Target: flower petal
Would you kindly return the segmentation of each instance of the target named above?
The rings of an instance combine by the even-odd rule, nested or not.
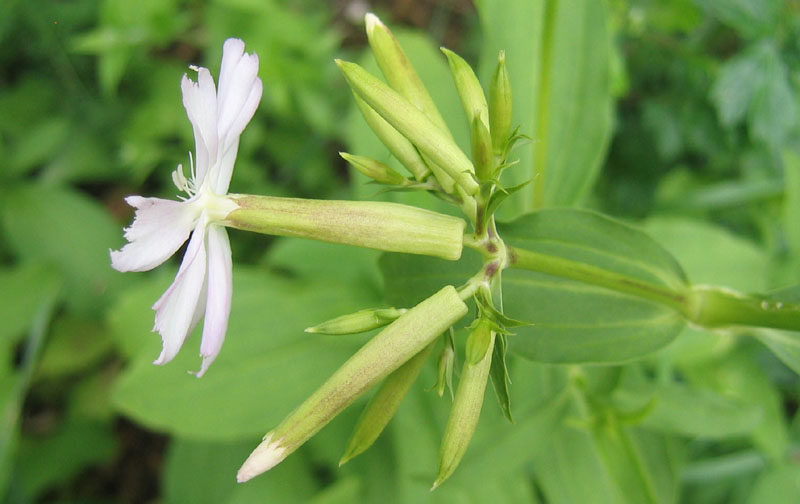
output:
[[[258,55],[244,53],[244,43],[237,39],[228,39],[223,48],[223,57],[219,80],[217,134],[220,139],[238,137],[246,124],[250,119],[260,100],[261,94],[261,82],[257,75],[259,67]],[[238,129],[232,127],[243,116],[247,117]],[[257,95],[254,100],[250,97],[257,88]],[[245,104],[250,107],[245,109]]]
[[[235,69],[244,55],[245,44],[241,39],[233,38],[228,38],[223,45],[223,53],[219,75],[218,98],[226,95],[230,85],[230,78],[235,74]]]
[[[206,273],[206,251],[205,236],[207,224],[207,218],[202,216],[193,233],[177,275],[173,283],[152,307],[156,312],[154,330],[161,334],[163,345],[162,352],[153,364],[164,364],[172,360],[179,351],[191,329],[205,281]]]
[[[184,106],[193,128],[196,145],[196,152],[195,179],[197,186],[201,184],[209,168],[217,162],[218,142],[217,128],[218,114],[218,108],[216,91],[213,79],[207,68],[197,68],[199,82],[195,83],[184,74],[181,84]]]
[[[262,95],[262,84],[260,79],[256,79],[250,89],[250,94],[245,101],[224,136],[220,136],[220,153],[218,161],[219,165],[216,176],[216,180],[211,180],[213,190],[218,194],[227,194],[234,165],[236,159],[240,135],[255,113]]]
[[[205,315],[201,345],[202,366],[196,376],[201,377],[216,358],[220,351],[224,341],[228,323],[231,306],[232,292],[232,264],[230,244],[227,233],[222,226],[211,225],[208,231],[208,259],[207,294]]]
[[[190,203],[154,198],[147,198],[139,196],[128,196],[125,201],[136,210],[133,223],[125,231],[124,236],[129,242],[120,251],[110,251],[112,267],[120,271],[144,271],[152,269],[165,261],[187,240],[200,211]]]

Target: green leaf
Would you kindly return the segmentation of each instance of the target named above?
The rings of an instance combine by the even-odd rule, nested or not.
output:
[[[54,311],[56,296],[56,291],[45,292],[43,298],[37,299],[39,303],[29,329],[27,338],[21,356],[21,361],[16,365],[16,369],[7,369],[6,366],[0,367],[0,496],[6,495],[11,479],[12,462],[19,443],[21,421],[23,404],[31,383],[31,378],[39,358],[47,330]]]
[[[800,467],[796,464],[785,464],[787,465],[770,468],[760,474],[751,493],[746,500],[746,504],[763,504],[786,503],[793,502],[800,494]]]
[[[624,501],[632,504],[645,503],[674,503],[678,496],[678,461],[674,451],[673,442],[668,438],[643,431],[612,424],[595,429],[593,433],[593,438],[606,469],[624,497]]]
[[[67,316],[63,316],[55,321],[51,329],[49,338],[36,372],[35,379],[63,379],[69,375],[73,375],[85,370],[96,364],[112,350],[113,344],[106,329],[95,322]]]
[[[705,8],[708,13],[740,32],[743,36],[753,38],[762,35],[772,35],[778,24],[780,12],[784,2],[780,0],[697,0],[699,4]]]
[[[306,239],[282,237],[270,247],[266,261],[269,266],[309,280],[318,279],[324,279],[334,281],[350,281],[357,279],[378,292],[380,280],[380,274],[377,268],[377,259],[380,254],[377,250],[358,247],[345,246]]]
[[[114,455],[117,441],[110,425],[87,421],[69,420],[51,435],[40,437],[24,437],[20,443],[18,460],[20,484],[22,491],[31,501],[55,485],[65,484],[88,466],[109,461]]]
[[[507,336],[503,334],[497,334],[495,342],[490,373],[493,388],[502,410],[506,418],[513,423],[511,411],[511,402],[509,389],[510,385],[510,380],[506,360]]]
[[[742,401],[721,396],[706,389],[698,389],[679,384],[663,385],[655,385],[648,383],[645,387],[616,389],[613,396],[614,404],[623,411],[642,408],[652,404],[641,424],[649,429],[691,437],[719,438],[746,435],[762,421],[760,408]],[[714,421],[708,422],[711,417]]]
[[[786,143],[790,135],[797,129],[799,116],[796,92],[792,87],[789,78],[789,71],[777,50],[773,49],[770,53],[766,63],[761,69],[764,75],[764,79],[762,87],[754,97],[749,112],[749,130],[752,137],[762,141],[772,148],[780,148]]]
[[[631,295],[601,287],[546,274],[512,268],[504,271],[504,305],[507,315],[532,322],[533,326],[520,327],[510,342],[513,350],[533,359],[546,362],[620,362],[640,357],[661,348],[673,340],[684,326],[683,317],[671,308]],[[544,210],[498,226],[499,234],[512,246],[596,267],[634,282],[678,292],[686,288],[685,274],[673,257],[641,231],[596,213],[576,210]]]
[[[348,504],[359,501],[360,495],[359,491],[362,485],[360,478],[353,476],[341,479],[326,488],[315,496],[310,502],[312,504]]]
[[[0,268],[0,283],[3,287],[0,291],[0,341],[0,356],[3,356],[0,371],[13,364],[13,358],[6,354],[31,325],[43,299],[49,298],[59,290],[61,284],[58,273],[35,262],[13,268]]]
[[[713,87],[711,95],[722,123],[729,127],[733,126],[747,115],[750,135],[755,139],[763,141],[771,148],[780,148],[797,125],[800,114],[795,92],[792,88],[789,76],[789,70],[783,60],[779,49],[772,40],[767,39],[752,45],[723,65]]]
[[[17,176],[23,175],[56,156],[63,147],[68,137],[70,129],[70,122],[63,117],[57,116],[43,121],[30,129],[26,135],[22,137],[10,156],[8,172]]]
[[[382,254],[379,260],[379,266],[383,276],[386,300],[391,306],[404,308],[413,306],[427,297],[433,294],[446,285],[460,286],[481,268],[481,259],[472,249],[465,249],[460,261],[449,261],[442,259],[405,254],[389,253]]]
[[[708,284],[723,285],[744,292],[757,292],[767,289],[768,268],[769,264],[766,252],[756,244],[713,224],[683,217],[653,217],[643,222],[643,228],[677,258],[687,275],[694,284]]]
[[[534,178],[534,183],[516,196],[503,209],[502,215],[513,216],[541,207],[573,205],[579,203],[592,186],[600,168],[611,133],[611,110],[612,102],[609,71],[609,49],[610,37],[607,25],[606,3],[592,0],[548,1],[544,0],[477,1],[484,37],[481,71],[484,82],[488,82],[496,64],[498,52],[504,49],[513,95],[513,124],[522,125],[522,132],[534,139],[533,146],[519,151],[521,164],[505,172],[509,185],[515,185]]]
[[[164,366],[152,366],[151,361],[158,353],[151,350],[157,343],[148,345],[142,355],[135,359],[118,383],[113,399],[118,410],[151,428],[193,438],[211,440],[234,440],[261,435],[276,424],[350,356],[363,338],[328,337],[304,334],[303,329],[313,322],[375,304],[375,299],[364,292],[357,283],[293,282],[250,268],[235,268],[232,313],[224,347],[211,369],[201,380],[193,377],[186,371],[199,369],[197,330],[174,361]],[[156,298],[139,297],[141,305],[127,304],[126,308],[150,324],[153,316],[149,306]],[[117,338],[147,338],[158,343],[158,336],[141,330],[137,323],[130,332]],[[118,320],[132,319],[133,315],[117,313]]]
[[[65,300],[68,305],[82,314],[96,314],[125,282],[123,276],[111,268],[108,252],[110,248],[115,248],[122,243],[122,230],[99,205],[85,196],[70,189],[40,184],[18,184],[3,192],[0,202],[0,228],[9,246],[21,259],[36,260],[56,266],[64,275],[66,288],[70,294]]]
[[[152,331],[154,323],[154,311],[150,308],[172,282],[173,278],[167,270],[163,269],[146,281],[141,282],[123,291],[114,304],[110,306],[106,314],[106,318],[111,336],[122,355],[129,359],[143,358],[147,354],[154,360],[158,355],[161,347],[160,337]]]
[[[588,504],[625,504],[627,500],[615,484],[603,463],[597,448],[588,432],[562,423],[541,446],[534,454],[533,459],[535,466],[534,479],[546,498],[546,502],[553,504],[573,504],[578,502]]]
[[[783,409],[781,395],[765,371],[757,361],[757,355],[746,347],[739,346],[736,351],[728,353],[725,357],[701,366],[684,367],[682,370],[687,382],[696,388],[708,389],[720,396],[739,401],[749,407],[757,407],[761,412],[761,421],[748,433],[756,446],[770,460],[782,460],[786,453],[788,438],[787,420]]]
[[[483,437],[483,442],[473,442],[459,468],[452,476],[448,484],[468,485],[506,473],[512,473],[522,468],[539,450],[544,450],[543,446],[563,419],[567,397],[563,390],[558,390],[550,397],[518,413],[517,422],[513,425],[496,422],[490,425],[489,430]],[[520,451],[520,446],[530,447]]]
[[[763,51],[760,46],[754,46],[722,64],[711,91],[711,97],[716,107],[718,115],[722,124],[728,127],[732,127],[744,119],[752,99],[764,81],[763,68]]]

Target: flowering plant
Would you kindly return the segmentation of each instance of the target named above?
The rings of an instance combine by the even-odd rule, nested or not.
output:
[[[391,190],[426,191],[455,206],[463,219],[396,203],[307,200],[227,193],[239,136],[257,107],[261,92],[257,57],[245,54],[241,40],[225,42],[218,93],[207,70],[199,68],[197,85],[183,78],[184,103],[193,125],[197,146],[197,163],[187,180],[179,166],[172,179],[189,197],[181,202],[131,196],[127,201],[138,210],[134,224],[125,232],[130,243],[112,255],[112,266],[123,271],[141,271],[160,265],[193,233],[175,281],[156,304],[156,329],[162,334],[164,348],[156,363],[169,362],[205,309],[201,376],[220,351],[231,305],[231,253],[223,226],[266,234],[293,236],[419,256],[384,255],[386,283],[424,279],[428,296],[393,307],[372,308],[336,318],[308,329],[311,333],[348,334],[383,328],[263,439],[238,472],[237,479],[245,482],[281,462],[369,389],[378,386],[356,425],[341,464],[364,452],[381,434],[435,348],[440,348],[437,392],[441,397],[453,381],[454,360],[460,349],[452,330],[471,311],[462,369],[442,439],[434,489],[454,474],[465,455],[481,415],[485,389],[490,379],[505,417],[512,419],[507,349],[512,344],[520,354],[548,364],[614,363],[644,358],[676,340],[687,324],[708,329],[750,326],[792,331],[800,329],[800,309],[794,289],[767,295],[745,295],[726,288],[692,284],[676,260],[643,232],[597,213],[580,210],[540,210],[508,223],[497,222],[496,212],[511,195],[530,186],[540,201],[550,180],[543,160],[533,179],[511,187],[503,183],[504,172],[515,164],[511,152],[525,137],[513,127],[512,92],[505,54],[501,51],[486,94],[468,63],[452,51],[444,50],[469,125],[470,156],[459,147],[437,107],[396,38],[378,18],[370,14],[365,18],[370,45],[388,85],[355,63],[336,60],[366,122],[412,178],[408,178],[378,160],[342,152],[354,168]],[[632,412],[620,407],[587,403],[581,387],[583,375],[573,375],[576,408],[592,433],[609,451],[626,442],[626,431],[616,423]],[[555,403],[564,404],[567,394],[556,394]]]

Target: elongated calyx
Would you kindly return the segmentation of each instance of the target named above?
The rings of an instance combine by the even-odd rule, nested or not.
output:
[[[394,252],[429,255],[457,261],[461,255],[465,223],[462,219],[410,206],[385,202],[318,200],[262,196],[234,195],[233,199],[239,207],[227,216],[226,225],[240,229],[274,235],[308,238],[334,243],[359,246]]]
[[[464,364],[461,377],[441,445],[438,475],[432,487],[434,489],[443,483],[457,468],[467,449],[478,422],[483,404],[484,394],[491,366],[495,335],[488,324],[482,320],[469,336],[467,343],[467,358]]]
[[[454,287],[446,286],[435,294],[418,304],[381,331],[338,369],[323,385],[299,406],[272,431],[268,433],[239,470],[236,480],[244,482],[270,469],[298,448],[362,394],[424,349],[444,331],[467,313],[467,307]]]

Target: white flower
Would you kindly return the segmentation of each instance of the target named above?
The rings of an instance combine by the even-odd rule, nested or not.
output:
[[[258,55],[244,53],[244,43],[237,39],[229,39],[224,42],[218,92],[208,69],[192,67],[199,75],[196,83],[184,75],[181,84],[184,105],[193,128],[196,144],[196,155],[191,167],[191,179],[186,178],[180,164],[173,174],[173,180],[178,189],[187,194],[179,201],[131,196],[125,199],[136,210],[133,224],[125,230],[125,238],[130,242],[118,251],[111,251],[112,266],[119,271],[146,271],[158,266],[175,253],[191,234],[191,238],[174,282],[153,306],[156,311],[154,330],[161,334],[164,348],[154,364],[165,364],[175,357],[188,335],[205,313],[200,353],[203,362],[197,376],[202,376],[219,353],[225,337],[231,305],[232,289],[232,272],[231,253],[227,233],[222,224],[226,216],[238,206],[226,197],[242,131],[251,119],[261,99],[262,83],[258,76]]]

